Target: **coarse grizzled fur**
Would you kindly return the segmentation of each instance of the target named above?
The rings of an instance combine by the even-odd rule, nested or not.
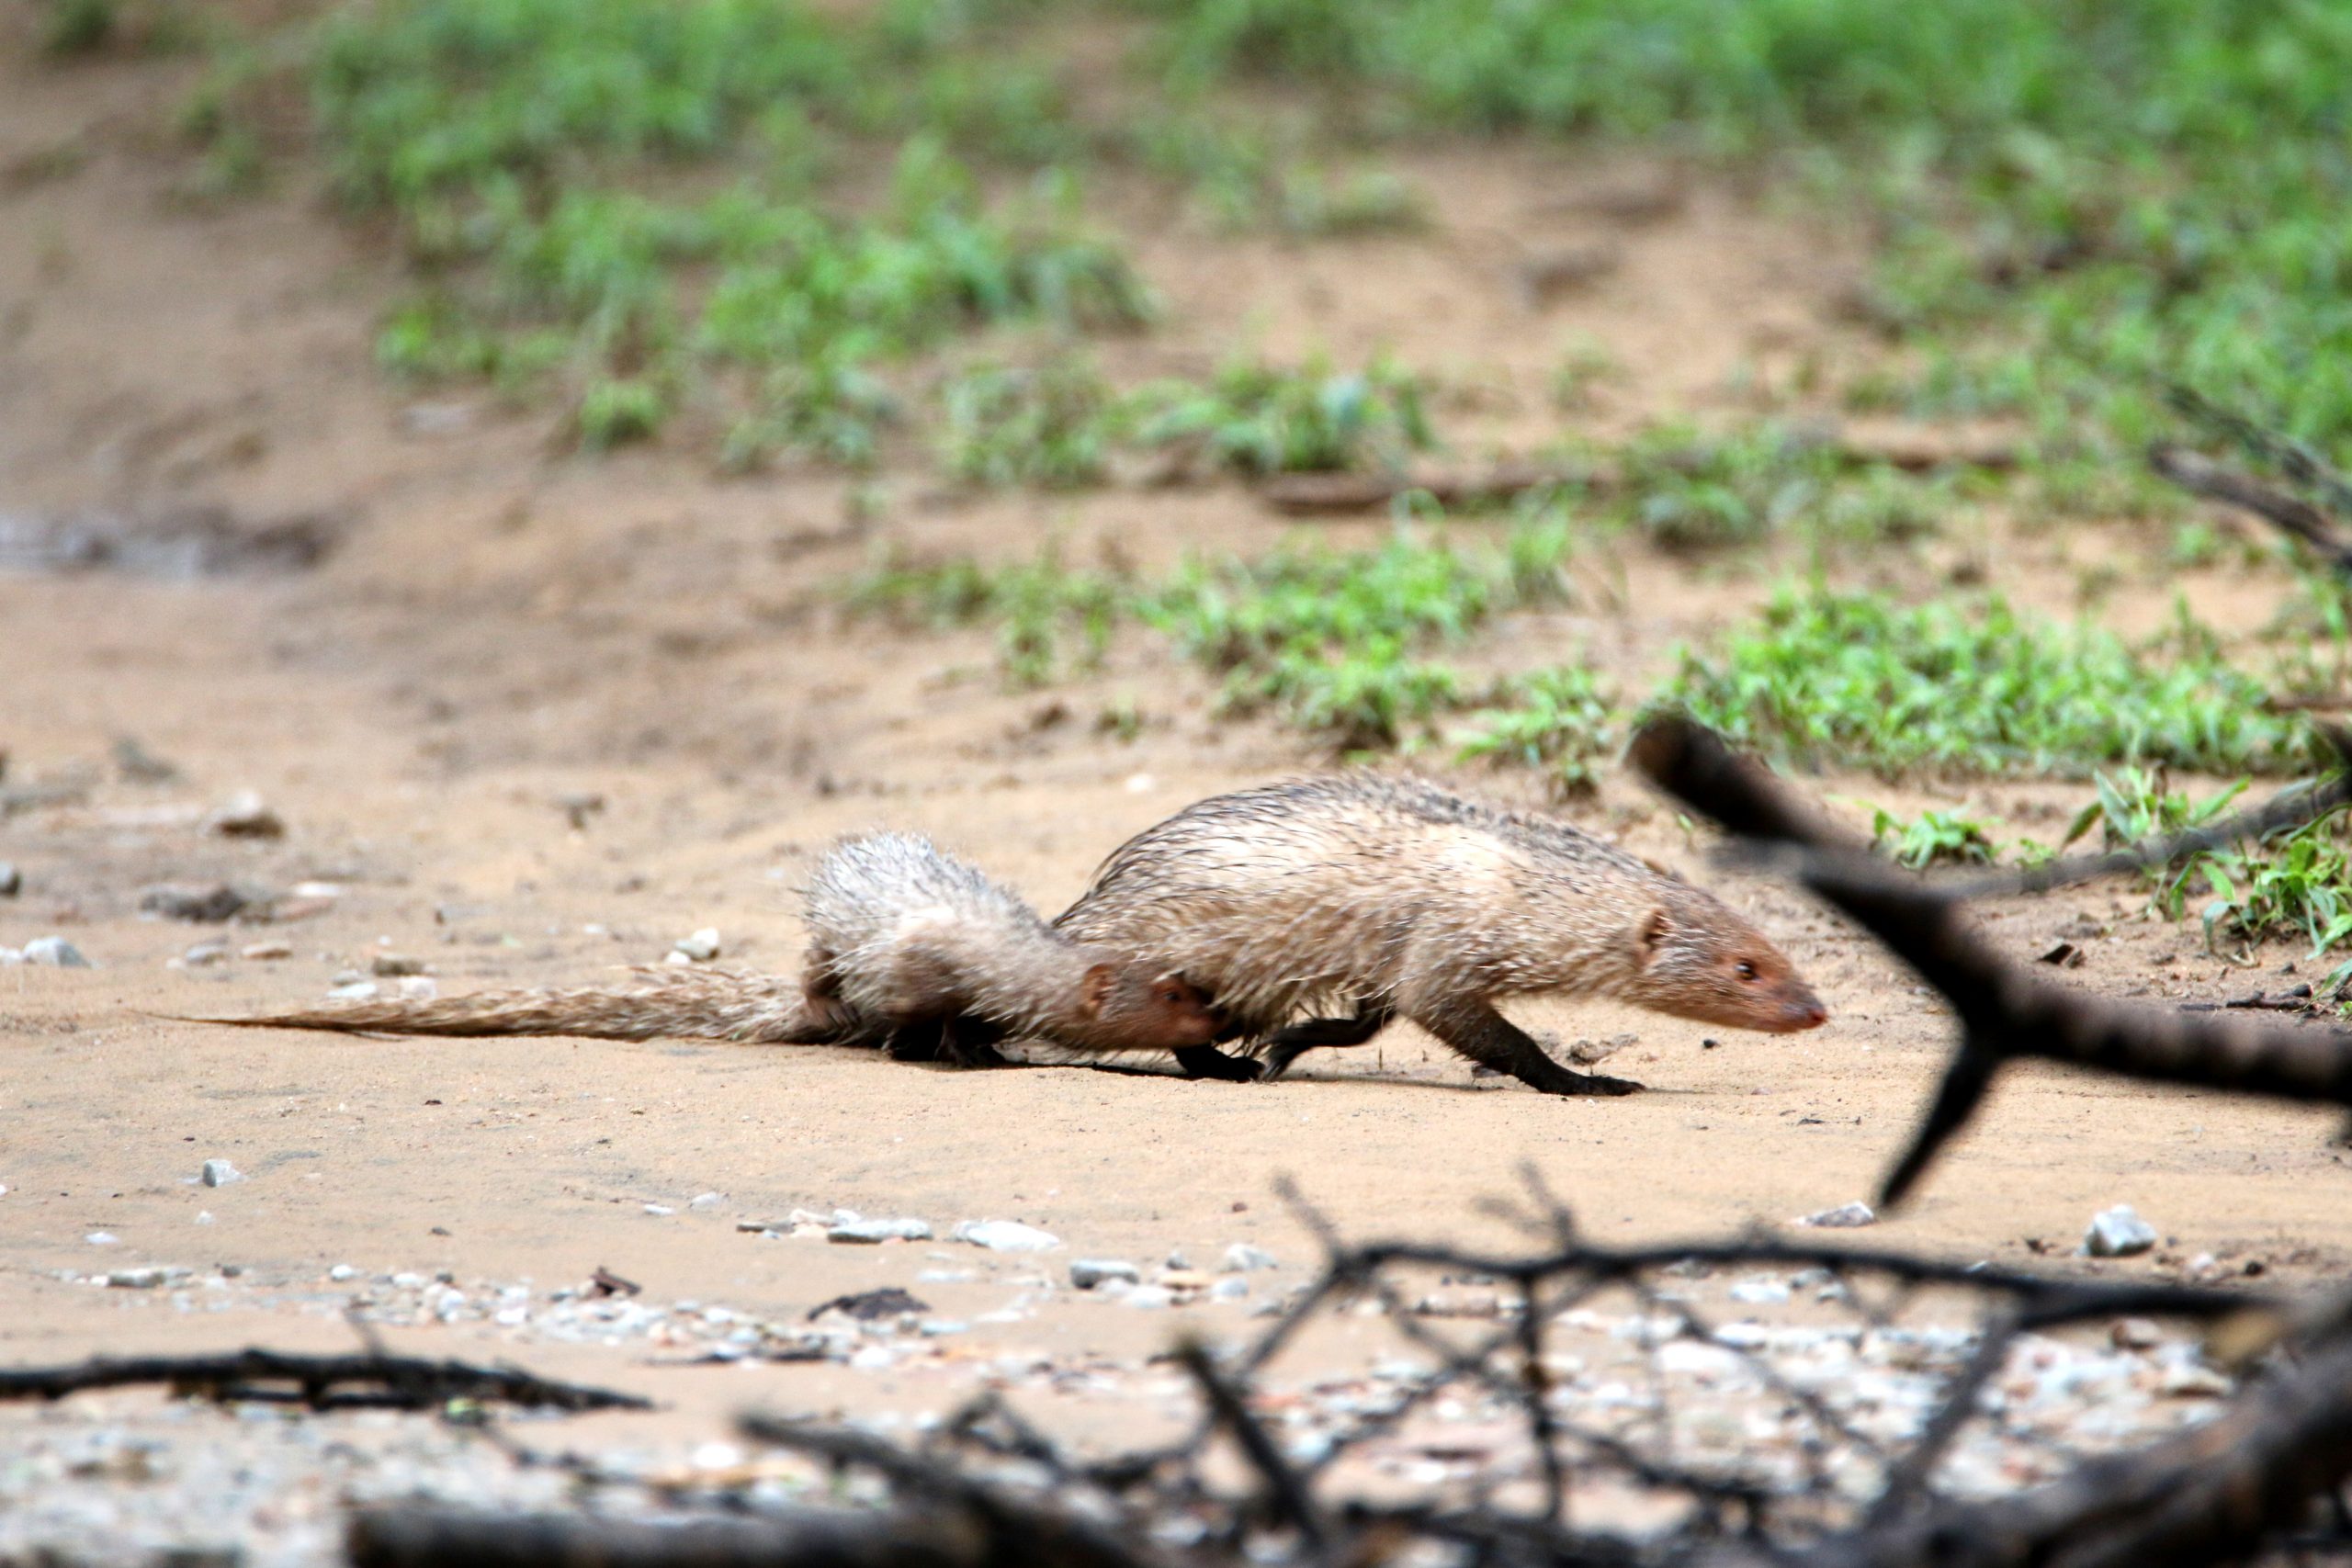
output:
[[[371,1000],[213,1022],[439,1035],[570,1034],[635,1040],[694,1037],[758,1043],[879,1045],[901,1056],[992,1062],[995,1040],[1032,1036],[1082,1051],[1163,1049],[1225,1061],[1207,1046],[1219,1024],[1197,991],[1169,973],[1055,931],[1023,900],[917,834],[880,833],[843,840],[824,857],[803,893],[809,941],[800,981],[716,968],[640,966],[626,986],[489,991],[446,998]]]
[[[1358,773],[1281,782],[1204,799],[1136,835],[1102,863],[1082,897],[1054,922],[1063,935],[1134,953],[1204,988],[1227,1021],[1225,1038],[1261,1043],[1271,1077],[1312,1045],[1360,1043],[1401,1014],[1465,1055],[1558,1093],[1626,1092],[1637,1085],[1567,1072],[1494,1010],[1494,998],[1547,992],[1609,997],[1705,1023],[1780,1032],[1814,1028],[1826,1014],[1785,955],[1744,919],[1709,893],[1565,824],[1482,806],[1416,779]]]

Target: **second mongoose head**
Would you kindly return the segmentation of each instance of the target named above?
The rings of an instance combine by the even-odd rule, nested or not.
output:
[[[1179,976],[1126,955],[1089,955],[1094,958],[1084,973],[1073,1011],[1056,1032],[1069,1044],[1114,1049],[1159,1048],[1174,1050],[1210,1044],[1221,1032],[1223,1021],[1205,993]]]
[[[1668,878],[1635,913],[1634,969],[1620,993],[1624,999],[1664,1013],[1713,1024],[1771,1032],[1795,1032],[1825,1023],[1827,1011],[1788,958],[1755,927],[1705,890]]]

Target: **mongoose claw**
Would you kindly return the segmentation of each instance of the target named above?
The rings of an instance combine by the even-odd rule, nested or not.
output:
[[[1600,1075],[1580,1075],[1580,1086],[1570,1092],[1577,1094],[1613,1097],[1623,1096],[1644,1091],[1645,1086],[1639,1082]]]

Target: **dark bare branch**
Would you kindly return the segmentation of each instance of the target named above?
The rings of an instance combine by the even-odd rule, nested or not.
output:
[[[218,1399],[301,1403],[314,1409],[368,1407],[430,1411],[458,1398],[575,1412],[651,1408],[650,1402],[637,1395],[542,1379],[519,1369],[379,1354],[306,1355],[252,1348],[220,1355],[94,1359],[50,1368],[0,1369],[0,1400],[56,1399],[84,1392],[154,1383]]]

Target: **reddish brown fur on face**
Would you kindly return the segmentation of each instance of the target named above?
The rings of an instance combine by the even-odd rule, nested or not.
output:
[[[1677,885],[1668,904],[1651,912],[1641,928],[1644,962],[1629,991],[1630,998],[1660,1011],[1721,1026],[1779,1033],[1803,1032],[1826,1022],[1827,1011],[1788,957],[1743,919],[1702,891]]]
[[[1103,1003],[1099,1021],[1104,1030],[1169,1049],[1210,1044],[1220,1032],[1221,1021],[1205,993],[1174,975],[1148,976],[1138,967],[1129,969]]]

